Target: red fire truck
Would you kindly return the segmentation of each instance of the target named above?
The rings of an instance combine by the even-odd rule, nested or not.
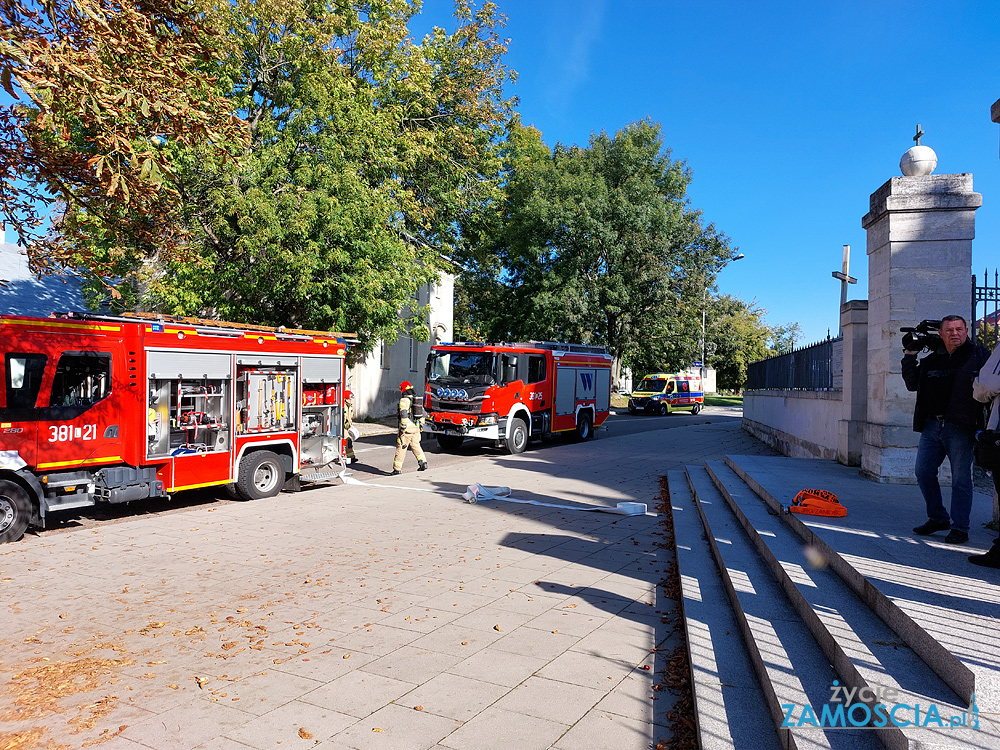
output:
[[[64,314],[46,318],[0,317],[3,387],[0,391],[0,543],[19,539],[29,524],[43,528],[50,512],[164,496],[190,489],[226,484],[231,493],[245,500],[274,496],[290,482],[327,479],[335,473],[321,469],[342,458],[344,447],[342,408],[346,341],[336,334],[249,326],[185,318]]]
[[[427,412],[424,431],[435,436],[442,450],[457,449],[467,437],[488,440],[511,453],[523,453],[530,439],[571,432],[580,440],[590,439],[594,427],[602,425],[609,416],[612,358],[603,347],[552,342],[531,342],[516,344],[446,343],[434,345],[428,358],[424,407]]]

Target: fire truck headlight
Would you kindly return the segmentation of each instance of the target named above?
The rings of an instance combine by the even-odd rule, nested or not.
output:
[[[468,392],[463,389],[458,391],[458,397],[464,400],[468,400]]]
[[[477,421],[477,425],[481,426],[488,425],[497,425],[497,414],[488,414],[479,416]]]

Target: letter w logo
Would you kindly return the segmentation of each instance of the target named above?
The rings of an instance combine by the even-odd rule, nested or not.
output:
[[[593,373],[589,372],[580,373],[581,383],[585,391],[591,391],[593,388]]]

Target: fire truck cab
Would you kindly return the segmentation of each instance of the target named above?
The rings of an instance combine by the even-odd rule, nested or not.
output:
[[[554,433],[572,433],[579,440],[591,439],[594,428],[603,425],[610,413],[610,379],[612,358],[603,347],[552,342],[530,342],[514,344],[446,343],[434,345],[428,358],[424,407],[427,413],[424,431],[435,436],[442,450],[458,449],[467,437],[485,440],[512,453],[521,453],[526,449],[529,439],[546,437]]]
[[[345,340],[331,333],[266,328],[191,319],[122,317],[67,314],[46,318],[0,317],[0,349],[3,353],[0,393],[0,542],[16,541],[29,524],[44,528],[49,513],[108,503],[121,503],[215,485],[227,485],[232,494],[246,500],[275,496],[290,479],[320,481],[336,474],[316,470],[341,459],[343,452],[343,396]]]

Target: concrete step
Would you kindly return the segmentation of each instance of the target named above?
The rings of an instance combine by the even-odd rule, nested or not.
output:
[[[830,568],[817,550],[808,548],[783,520],[783,516],[760,500],[732,469],[721,461],[706,462],[706,469],[742,526],[743,530],[824,653],[836,670],[841,684],[854,689],[868,688],[865,703],[872,712],[879,701],[871,696],[875,693],[888,696],[881,702],[890,709],[896,704],[928,706],[933,703],[946,723],[953,716],[962,716],[967,706],[904,641]],[[894,726],[888,721],[887,726],[874,729],[885,747],[895,750],[925,746],[944,747],[966,747],[974,737],[967,732],[931,725],[927,727]]]
[[[791,749],[833,748],[837,750],[874,750],[882,746],[874,731],[854,728],[832,729],[782,726],[786,716],[786,707],[792,707],[797,722],[805,703],[818,708],[831,700],[831,687],[840,677],[784,593],[704,467],[688,466],[686,473],[712,552],[759,683],[774,726],[783,747]],[[678,547],[686,541],[678,537]]]
[[[976,690],[974,673],[936,638],[906,613],[874,583],[870,581],[845,557],[831,547],[798,516],[785,511],[792,498],[778,498],[759,482],[732,457],[726,456],[726,464],[753,493],[763,501],[805,545],[820,555],[847,586],[903,640],[967,706],[971,704]],[[805,516],[806,520],[821,521],[831,520]]]
[[[782,748],[740,633],[740,628],[715,563],[684,470],[675,470],[668,473],[685,626],[691,670],[698,733],[702,750],[726,750],[744,748],[767,750]]]

